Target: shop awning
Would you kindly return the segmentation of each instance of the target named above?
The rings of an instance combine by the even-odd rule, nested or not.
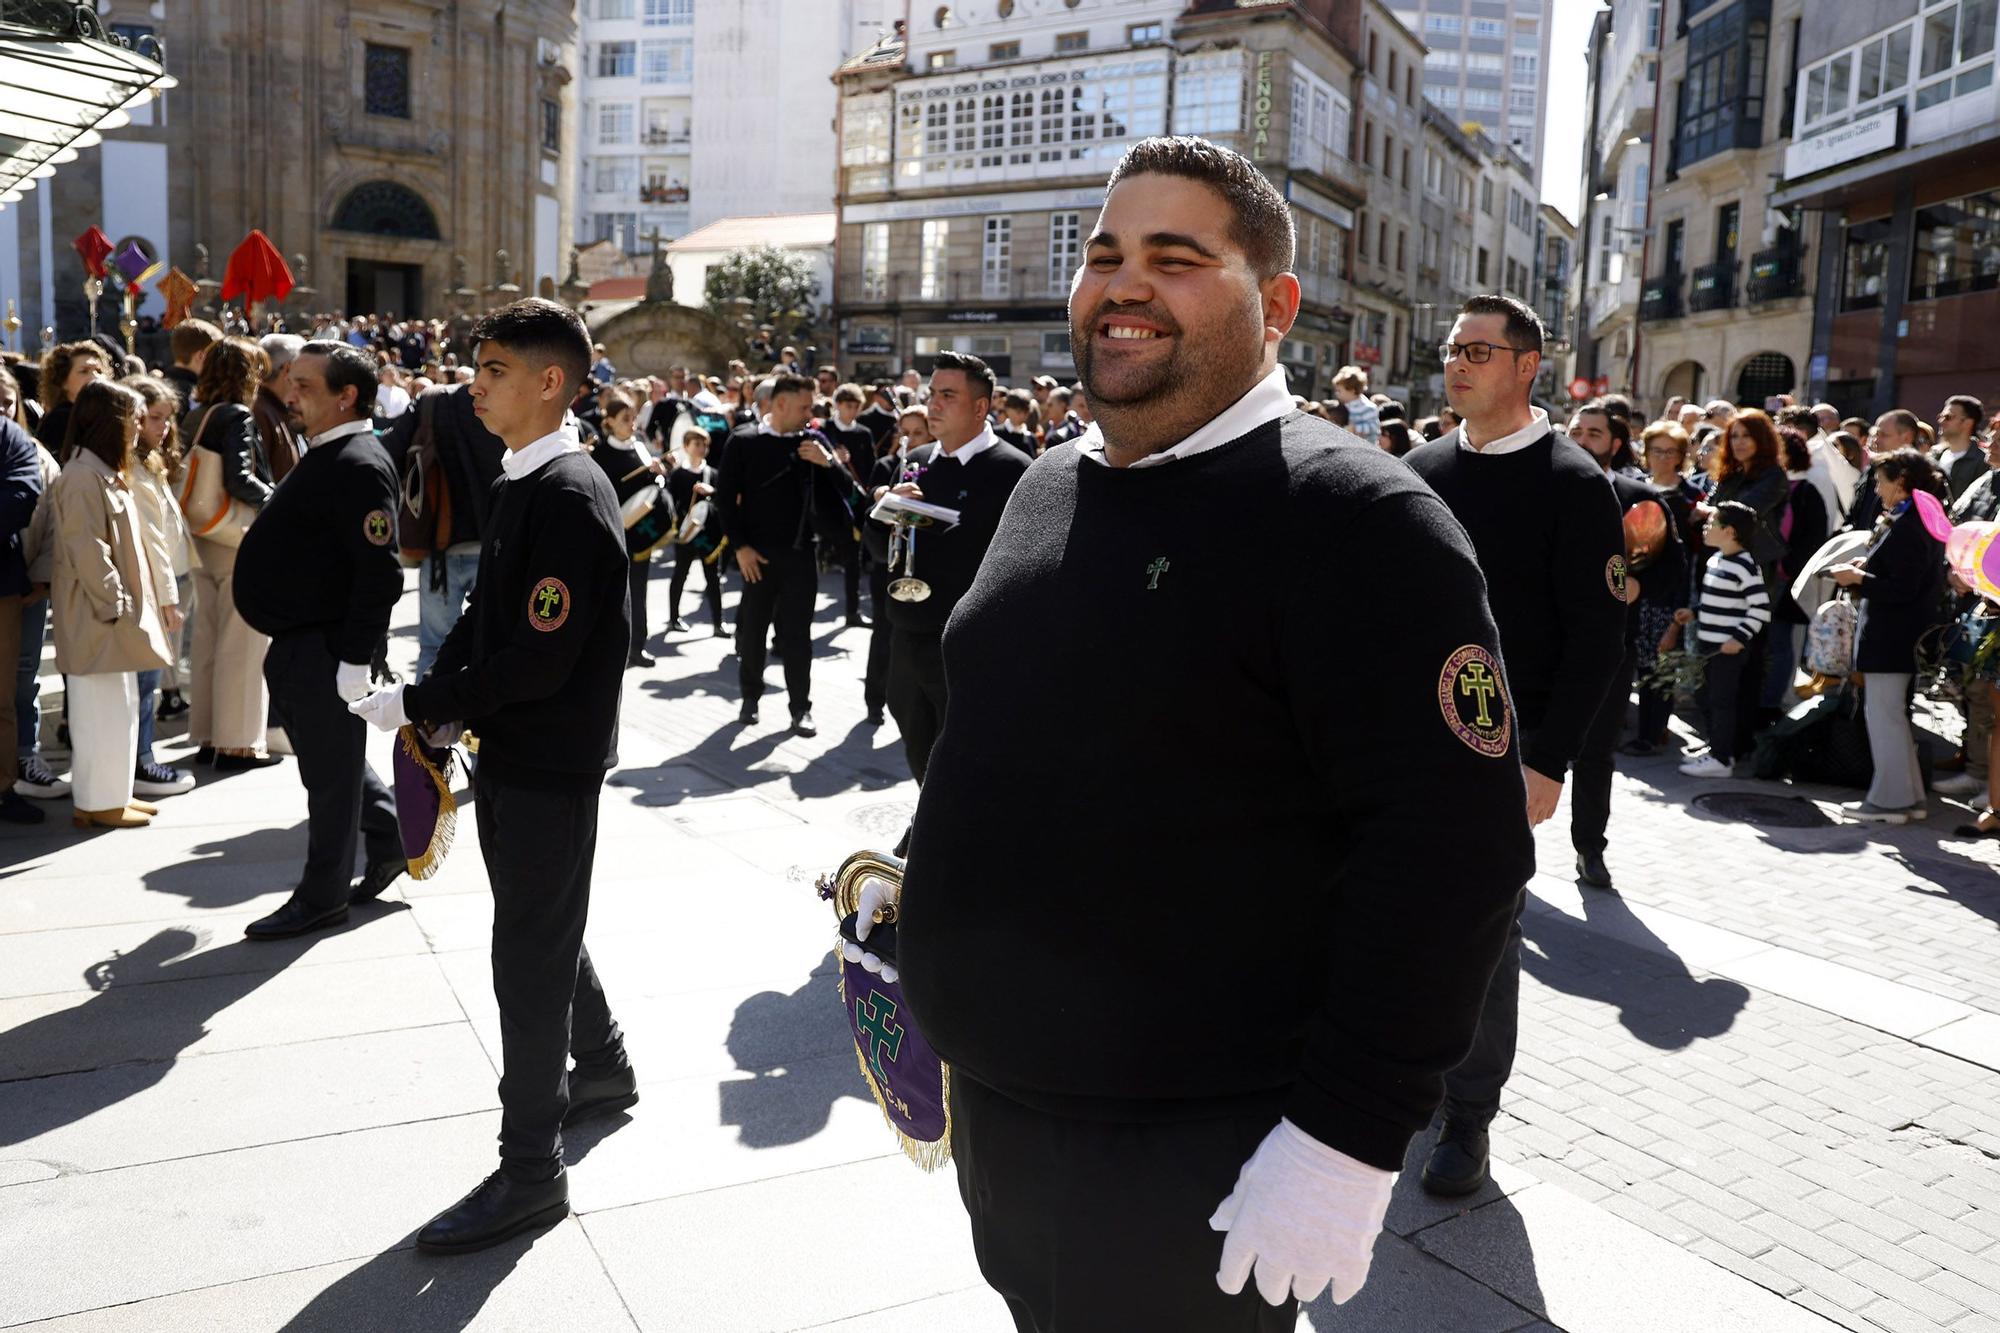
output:
[[[92,6],[49,0],[0,0],[0,205],[12,203],[83,149],[99,144],[101,132],[130,124],[130,110],[178,84],[163,68],[163,53],[157,38],[143,37],[135,47],[106,34]]]

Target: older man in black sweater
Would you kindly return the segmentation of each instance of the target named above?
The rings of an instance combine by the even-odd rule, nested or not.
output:
[[[372,660],[403,587],[395,543],[396,477],[369,419],[378,379],[374,356],[342,342],[307,342],[290,366],[287,409],[297,413],[310,439],[308,451],[278,485],[239,549],[233,582],[234,600],[246,623],[272,639],[263,664],[274,710],[292,743],[308,800],[308,852],[297,888],[284,906],[244,928],[251,939],[278,939],[345,922],[351,902],[372,901],[405,869],[392,793],[365,761],[366,728],[345,707],[370,693]],[[366,865],[360,886],[350,890],[357,833],[365,840]]]
[[[506,445],[504,477],[482,537],[480,575],[469,605],[422,682],[379,692],[352,709],[384,730],[412,721],[438,739],[469,722],[481,737],[476,809],[480,844],[494,897],[492,960],[502,1042],[500,1169],[418,1232],[418,1248],[447,1254],[481,1249],[561,1219],[569,1206],[560,1129],[586,1116],[620,1110],[637,1102],[636,1080],[583,939],[595,852],[599,796],[604,775],[616,762],[620,693],[629,641],[627,554],[615,497],[604,472],[583,453],[564,409],[590,365],[590,342],[581,320],[566,307],[531,298],[491,312],[474,329],[479,371],[470,391],[482,420]]]
[[[1448,399],[1464,423],[1456,430],[1411,452],[1404,459],[1452,510],[1478,552],[1501,637],[1508,686],[1519,712],[1529,823],[1538,825],[1554,815],[1567,773],[1578,758],[1623,656],[1627,587],[1621,512],[1603,471],[1585,450],[1551,428],[1546,412],[1529,404],[1545,336],[1539,318],[1526,305],[1505,296],[1480,295],[1465,303],[1442,350]],[[1525,874],[1517,891],[1514,921],[1488,993],[1471,1053],[1446,1080],[1446,1116],[1439,1142],[1426,1167],[1422,1183],[1433,1193],[1455,1196],[1474,1192],[1487,1176],[1487,1131],[1513,1063],[1518,1023],[1519,911],[1525,902]]]
[[[1071,294],[1072,341],[1099,427],[1028,469],[942,642],[951,694],[916,816],[902,901],[901,981],[923,1033],[952,1064],[953,1153],[981,1267],[1022,1329],[1291,1330],[1298,1305],[1328,1287],[1343,1302],[1364,1282],[1396,1168],[1465,1050],[1531,854],[1499,646],[1470,544],[1442,504],[1397,461],[1294,409],[1275,355],[1299,307],[1289,209],[1259,170],[1240,155],[1197,139],[1145,139],[1117,167]],[[1069,791],[1070,807],[1026,836],[1002,813],[1012,792]],[[1257,531],[1264,578],[1242,580],[1244,529]],[[1453,836],[1437,838],[1439,800],[1450,802]],[[1218,604],[1233,606],[1230,634],[1212,631]]]

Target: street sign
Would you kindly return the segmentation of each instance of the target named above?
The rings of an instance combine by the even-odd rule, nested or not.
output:
[[[1574,399],[1582,400],[1591,397],[1592,381],[1580,375],[1570,381],[1567,387],[1569,395]]]
[[[1593,392],[1600,396],[1609,392],[1611,383],[1608,375],[1599,375],[1595,380],[1592,386]]]

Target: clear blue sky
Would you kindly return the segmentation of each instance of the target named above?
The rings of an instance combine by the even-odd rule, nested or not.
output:
[[[1593,16],[1603,7],[1599,0],[1554,0],[1547,105],[1541,118],[1544,132],[1542,198],[1559,209],[1575,224],[1581,217],[1579,193],[1585,120],[1588,112],[1588,85],[1585,53]]]

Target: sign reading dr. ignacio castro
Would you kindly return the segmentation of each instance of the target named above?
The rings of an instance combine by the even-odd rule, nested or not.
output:
[[[1891,106],[1876,113],[1795,142],[1786,151],[1784,173],[1787,180],[1795,180],[1859,158],[1897,147],[1900,136],[1900,106]]]

